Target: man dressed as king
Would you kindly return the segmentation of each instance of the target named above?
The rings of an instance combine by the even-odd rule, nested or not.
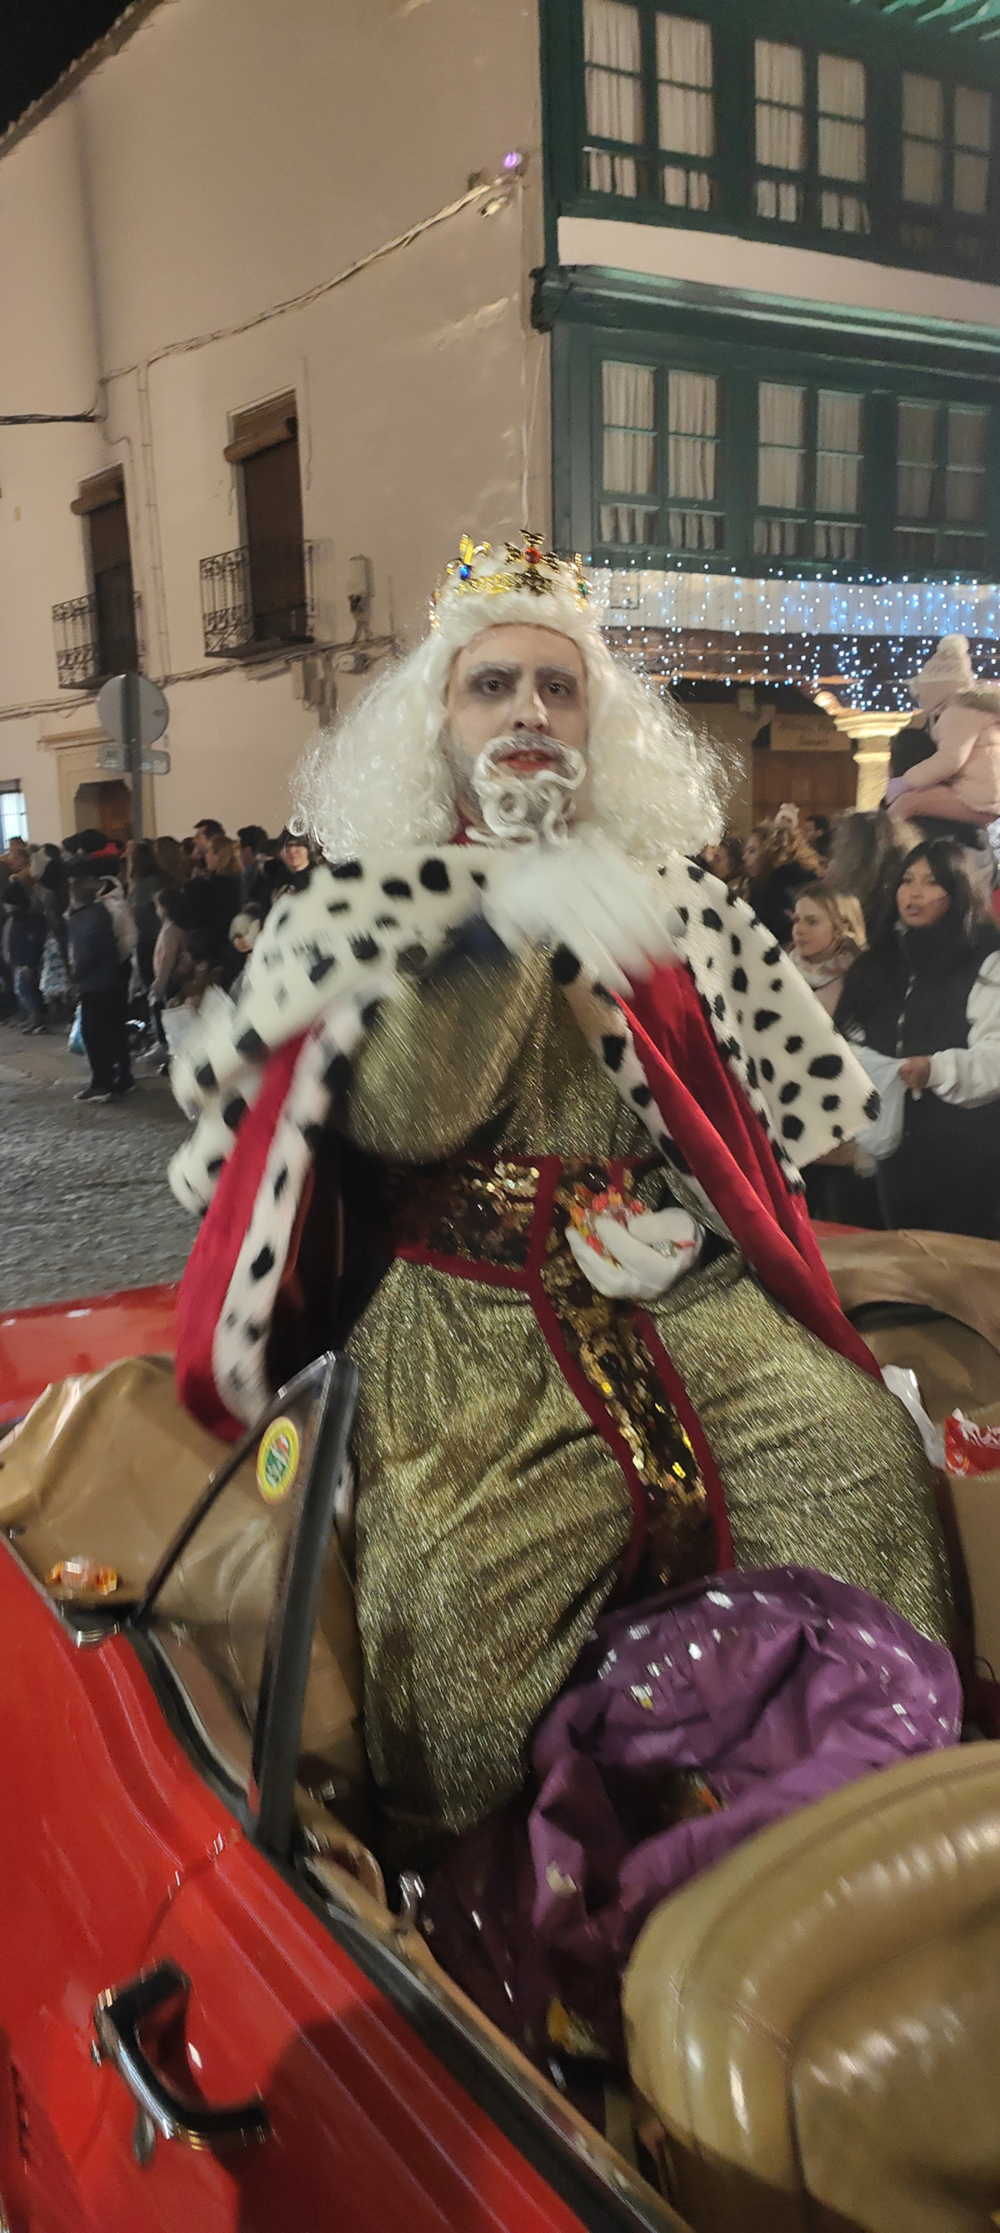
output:
[[[871,1115],[871,1086],[808,989],[750,911],[690,858],[719,830],[710,768],[672,705],[654,698],[605,645],[580,572],[529,535],[500,549],[464,542],[437,589],[429,634],[319,739],[300,777],[299,817],[324,855],[307,888],[278,902],[254,948],[235,1004],[213,995],[174,1069],[174,1088],[196,1126],[171,1168],[175,1192],[205,1216],[182,1289],[178,1370],[185,1401],[215,1431],[235,1438],[291,1370],[334,1345],[348,1346],[361,1375],[354,1448],[357,1607],[364,1658],[366,1746],[396,1850],[416,1856],[480,1821],[520,1787],[532,1731],[569,1675],[599,1610],[731,1567],[805,1566],[866,1588],[934,1639],[947,1635],[951,1616],[928,1470],[913,1426],[840,1310],[807,1222],[798,1168],[857,1133]]]

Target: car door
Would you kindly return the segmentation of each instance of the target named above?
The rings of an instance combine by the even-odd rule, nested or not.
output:
[[[251,1477],[279,1520],[236,1569],[230,1552],[254,1533],[246,1467],[232,1486],[245,1501],[237,1528],[216,1502],[194,1519],[137,1616],[132,1642],[203,1776],[222,1789],[239,1786],[250,1836],[221,1840],[203,1868],[188,1870],[156,1922],[140,1973],[111,1978],[97,2020],[109,2086],[77,2176],[86,2222],[106,2233],[255,2233],[290,2227],[297,2233],[382,2233],[399,2225],[411,2233],[573,2233],[584,2224],[608,2230],[680,2225],[637,2179],[628,2194],[620,2161],[570,2117],[557,2129],[537,2114],[529,2077],[518,2093],[493,2060],[452,2024],[386,1911],[378,1931],[323,1891],[297,1825],[295,1798],[304,1744],[303,1707],[315,1662],[317,1609],[346,1444],[353,1367],[326,1359],[286,1393],[258,1444]],[[293,1470],[267,1484],[276,1431],[283,1463],[294,1445]],[[270,1570],[275,1594],[264,1634],[264,1588]]]

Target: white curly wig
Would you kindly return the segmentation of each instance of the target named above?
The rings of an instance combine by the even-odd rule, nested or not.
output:
[[[343,719],[315,737],[293,779],[293,823],[310,831],[327,859],[338,859],[380,848],[448,843],[459,827],[452,780],[440,743],[447,726],[446,695],[454,656],[487,628],[527,622],[573,638],[582,652],[588,679],[591,820],[626,853],[638,861],[657,862],[672,850],[695,854],[721,832],[718,762],[710,747],[694,734],[676,702],[655,697],[632,671],[612,656],[592,612],[567,595],[515,590],[501,596],[469,594],[441,599],[438,623],[416,649],[390,666],[359,697]]]

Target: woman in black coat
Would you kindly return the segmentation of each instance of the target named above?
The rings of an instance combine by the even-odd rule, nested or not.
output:
[[[902,1139],[894,1152],[876,1165],[879,1199],[885,1224],[1000,1238],[1000,934],[968,872],[965,848],[950,838],[922,842],[909,852],[895,881],[892,914],[881,933],[848,972],[837,1011],[837,1027],[848,1039],[899,1060],[898,1074],[906,1090]]]

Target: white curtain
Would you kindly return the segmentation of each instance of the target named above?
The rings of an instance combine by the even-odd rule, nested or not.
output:
[[[758,501],[767,507],[800,509],[804,501],[804,460],[805,392],[802,388],[764,382],[759,386]]]
[[[663,150],[707,158],[715,152],[712,33],[709,24],[668,15],[657,15],[657,61],[659,85],[659,145]]]
[[[821,53],[818,58],[818,166],[821,177],[856,183],[864,182],[866,173],[865,99],[866,95],[864,64],[852,59]]]
[[[943,178],[944,89],[939,80],[908,72],[903,75],[903,197],[905,201],[924,206],[939,206],[942,200]]]
[[[717,428],[717,381],[715,377],[671,370],[668,382],[669,410],[669,492],[672,498],[709,501],[716,496]]]
[[[955,146],[953,180],[953,207],[962,214],[984,215],[987,209],[991,111],[991,97],[989,91],[960,87],[955,89]]]
[[[945,475],[945,516],[950,524],[982,525],[985,514],[988,413],[985,409],[950,406],[947,412],[947,465]]]
[[[597,137],[637,144],[643,141],[640,28],[638,10],[617,0],[586,0],[584,13],[587,121],[589,131]]]
[[[766,168],[797,172],[803,168],[805,151],[804,120],[805,79],[803,50],[796,46],[759,39],[755,43],[756,133],[757,163]]]
[[[921,521],[931,518],[934,485],[937,406],[931,403],[900,401],[898,413],[897,518],[907,521]]]
[[[651,367],[605,361],[602,366],[604,435],[603,444],[603,484],[606,490],[641,495],[650,494],[656,487],[655,376]]]
[[[855,515],[860,511],[861,493],[862,420],[862,399],[859,395],[834,391],[819,391],[817,406],[816,511]]]

